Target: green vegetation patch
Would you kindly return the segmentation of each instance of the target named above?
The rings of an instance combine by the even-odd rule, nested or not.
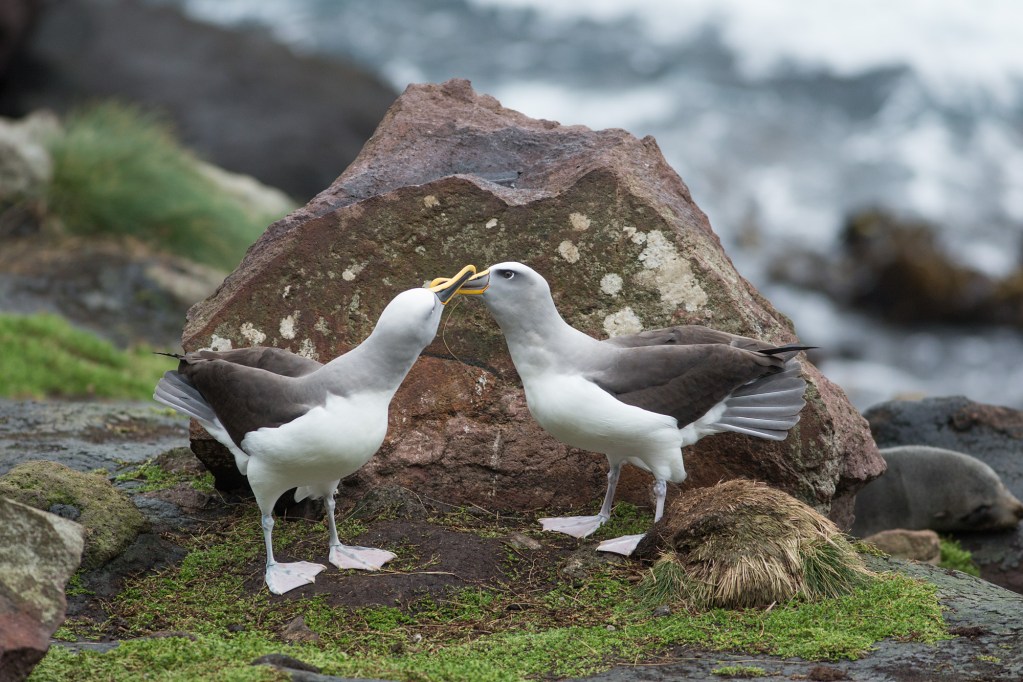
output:
[[[54,176],[47,190],[47,204],[70,232],[82,235],[127,235],[180,255],[221,268],[232,269],[269,223],[281,216],[258,214],[220,188],[201,172],[194,156],[179,144],[169,125],[158,116],[135,107],[113,103],[102,103],[73,112],[66,121],[66,131],[52,140],[49,145],[54,162]]]
[[[139,481],[140,485],[132,491],[138,493],[157,491],[173,487],[181,483],[188,483],[197,490],[209,493],[214,491],[214,479],[212,473],[207,471],[198,476],[169,471],[165,469],[151,459],[136,465],[131,465],[114,477],[114,481],[118,483],[129,481]]]
[[[123,352],[98,336],[75,328],[63,318],[50,314],[27,315],[0,314],[0,345],[5,351],[0,355],[0,395],[10,398],[65,398],[92,397],[142,400],[151,398],[156,383],[169,366],[168,359],[153,355],[145,346]]]
[[[383,606],[352,608],[337,603],[328,593],[301,600],[271,596],[261,585],[262,551],[257,510],[252,505],[226,526],[194,533],[186,542],[190,551],[181,565],[130,582],[125,591],[106,604],[111,620],[106,624],[71,618],[59,632],[61,639],[106,635],[114,622],[118,638],[129,640],[110,652],[71,653],[55,646],[31,679],[62,681],[123,678],[127,671],[155,680],[214,679],[253,680],[277,679],[273,671],[247,664],[267,653],[283,653],[318,667],[327,675],[405,680],[513,680],[584,675],[643,660],[667,661],[675,645],[686,644],[712,649],[824,660],[862,657],[877,641],[887,638],[931,642],[947,638],[934,586],[896,574],[873,575],[845,596],[811,602],[798,598],[769,609],[682,611],[658,617],[639,598],[636,585],[642,573],[635,563],[598,565],[583,581],[559,577],[557,562],[532,561],[529,554],[521,556],[508,578]],[[324,523],[287,522],[275,526],[275,550],[300,555],[325,542]],[[280,636],[286,625],[299,616],[319,638],[317,643],[288,644]],[[366,531],[359,521],[342,520],[340,535],[347,539]],[[148,638],[156,632],[186,632],[195,638]],[[424,570],[402,560],[398,573]],[[457,511],[453,521],[465,521]]]
[[[959,542],[950,538],[940,538],[940,549],[941,553],[939,565],[943,568],[957,570],[976,577],[980,577],[980,572],[979,568],[973,561],[971,552],[962,548]]]

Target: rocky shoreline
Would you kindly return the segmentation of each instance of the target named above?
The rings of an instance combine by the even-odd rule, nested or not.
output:
[[[227,521],[255,505],[251,500],[210,490],[202,493],[189,484],[175,484],[158,491],[139,492],[145,478],[117,476],[155,458],[164,470],[190,477],[201,472],[201,464],[181,445],[187,441],[187,424],[146,403],[90,402],[30,402],[0,401],[0,475],[23,460],[44,458],[62,461],[84,471],[102,469],[146,517],[149,525],[119,558],[98,569],[82,574],[75,594],[68,598],[69,617],[104,619],[104,605],[122,589],[126,578],[153,573],[180,563],[187,552],[172,541],[173,533]],[[877,643],[870,655],[854,660],[810,661],[744,653],[739,655],[679,645],[655,660],[578,679],[607,681],[631,679],[658,680],[679,679],[714,680],[723,678],[716,671],[731,665],[752,666],[764,671],[757,679],[954,680],[1017,680],[1023,673],[1023,598],[983,580],[923,564],[872,558],[872,569],[896,571],[937,584],[946,622],[954,639],[934,645],[887,640]],[[454,543],[471,542],[463,554],[438,568],[461,578],[409,575],[401,585],[392,581],[362,582],[362,590],[380,588],[379,598],[363,592],[362,603],[393,603],[394,596],[427,589],[442,595],[476,574],[482,580],[487,568],[473,567],[485,554],[476,543],[494,542],[431,525],[421,502],[401,494],[382,503],[385,508],[398,509],[406,521],[372,520],[379,510],[366,513],[366,537],[378,540],[394,532],[424,534],[443,546],[445,555],[458,556]],[[565,540],[541,538],[550,561],[560,565],[577,561]],[[116,638],[109,641],[53,642],[53,646],[76,650],[108,651],[119,644]],[[340,679],[296,669],[284,669],[294,680],[334,681]],[[246,589],[260,589],[258,572]],[[349,499],[338,506],[351,513],[353,506]],[[149,636],[191,636],[187,633],[164,633]]]

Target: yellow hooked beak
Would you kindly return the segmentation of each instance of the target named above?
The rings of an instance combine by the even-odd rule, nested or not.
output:
[[[474,265],[466,265],[458,274],[450,278],[438,278],[433,280],[428,287],[431,292],[435,293],[442,303],[446,305],[460,290],[462,286],[476,275],[476,269]]]
[[[466,280],[456,292],[465,295],[476,295],[483,294],[489,286],[489,268],[474,275]],[[430,283],[431,291],[435,287],[445,287],[456,278],[436,278]]]

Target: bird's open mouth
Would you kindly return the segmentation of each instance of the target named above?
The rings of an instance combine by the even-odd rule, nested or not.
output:
[[[476,273],[465,280],[456,293],[467,295],[478,295],[484,293],[489,286],[489,269]],[[438,287],[444,287],[459,277],[454,278],[437,278],[432,281],[430,285],[431,291]]]
[[[458,274],[450,278],[438,278],[433,280],[428,287],[430,291],[436,294],[444,305],[458,293],[467,293],[460,288],[469,281],[473,281],[478,277],[475,266],[471,265],[466,265]]]

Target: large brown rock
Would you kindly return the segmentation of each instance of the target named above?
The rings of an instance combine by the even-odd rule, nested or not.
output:
[[[9,682],[24,680],[48,650],[51,636],[64,620],[66,609],[64,586],[78,567],[83,548],[84,529],[72,521],[0,497],[0,679]]]
[[[365,338],[387,301],[399,291],[473,262],[480,267],[503,260],[526,261],[549,279],[558,308],[571,324],[599,337],[680,323],[698,323],[779,343],[796,340],[791,323],[737,273],[705,217],[650,136],[641,140],[620,129],[598,131],[529,118],[472,89],[466,80],[454,80],[438,85],[413,85],[396,101],[356,161],[328,188],[304,207],[272,225],[215,295],[193,307],[182,338],[185,350],[274,344],[326,361]],[[379,453],[356,477],[363,483],[394,482],[431,497],[507,509],[565,508],[596,503],[604,488],[606,465],[603,457],[570,449],[542,431],[532,420],[498,328],[479,302],[463,299],[449,314],[438,337],[411,372],[392,404],[390,433]],[[731,434],[704,439],[686,454],[691,485],[702,486],[741,476],[769,481],[848,525],[854,491],[884,469],[867,427],[842,392],[807,362],[808,402],[802,421],[785,442],[775,443]],[[634,469],[622,477],[620,498],[646,503],[649,476]],[[234,465],[223,451],[206,465],[217,474]],[[210,443],[194,435],[193,447],[212,459]]]

